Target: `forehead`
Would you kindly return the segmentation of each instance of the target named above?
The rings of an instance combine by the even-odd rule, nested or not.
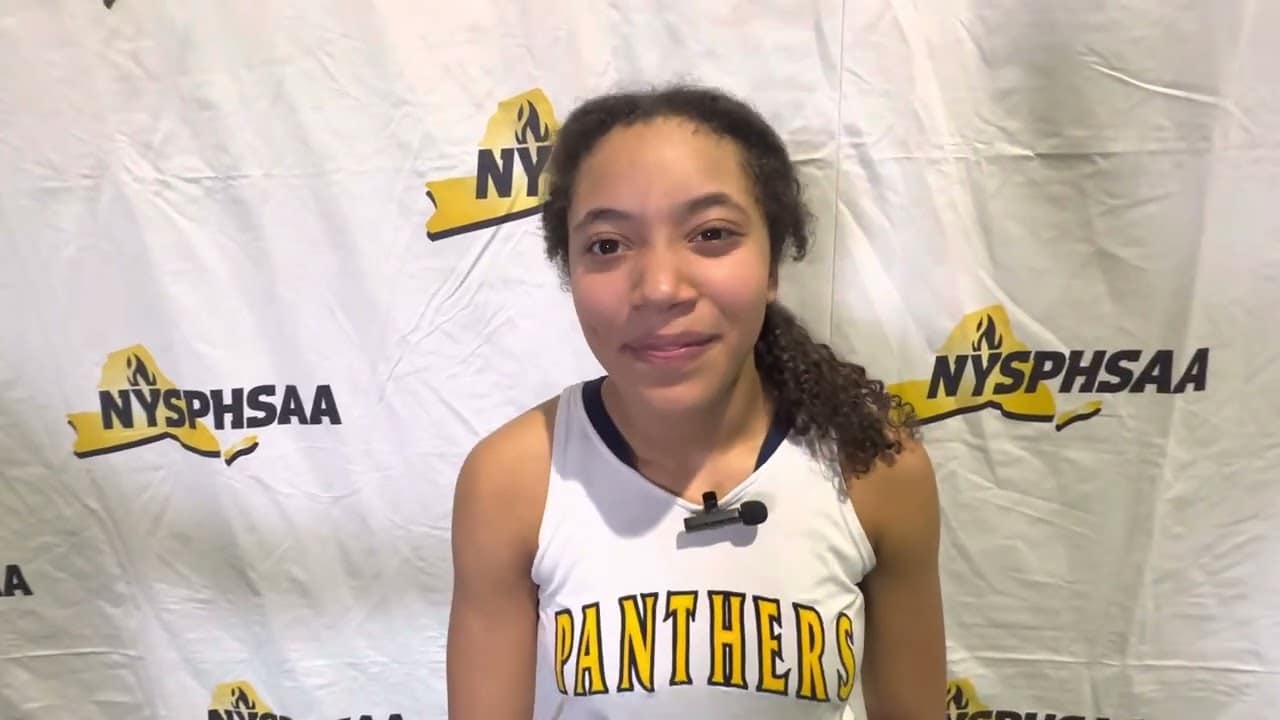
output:
[[[580,167],[574,189],[571,217],[590,207],[601,203],[638,212],[660,212],[693,196],[711,192],[724,192],[754,213],[753,190],[741,150],[735,142],[690,122],[676,119],[659,119],[632,126],[616,128],[602,138]]]

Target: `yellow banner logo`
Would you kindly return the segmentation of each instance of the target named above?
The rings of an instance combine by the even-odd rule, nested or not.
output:
[[[288,716],[276,714],[268,704],[262,700],[252,685],[245,680],[219,684],[213,691],[209,706],[207,720],[291,720]]]
[[[1032,349],[1016,336],[1004,307],[995,305],[966,314],[936,351],[933,371],[928,379],[912,379],[890,385],[888,389],[912,405],[921,423],[928,424],[966,413],[992,409],[1013,420],[1054,424],[1056,431],[1098,415],[1104,406],[1101,400],[1089,400],[1060,411],[1056,395],[1075,393],[1095,394],[1140,393],[1175,394],[1206,389],[1209,348],[1197,348],[1185,364],[1177,363],[1177,353],[1172,349],[1068,350],[1064,351]]]
[[[971,714],[981,711],[990,711],[990,709],[980,701],[978,694],[974,685],[970,680],[962,678],[950,681],[947,686],[946,703],[947,714],[952,715],[962,712]]]
[[[552,105],[541,89],[534,89],[501,101],[490,119],[478,146],[475,175],[426,182],[427,196],[437,208],[426,224],[428,238],[434,241],[538,214],[545,185],[543,172],[550,157],[552,140],[559,127]]]
[[[317,385],[307,408],[297,385],[260,385],[255,387],[200,390],[180,388],[162,371],[153,355],[143,345],[135,345],[110,353],[103,366],[98,393],[98,411],[72,412],[66,417],[75,434],[73,452],[77,457],[85,458],[134,448],[171,438],[188,451],[205,457],[220,458],[228,465],[258,449],[258,435],[249,434],[223,448],[213,431],[254,429],[283,424],[342,424],[331,388],[327,385]]]

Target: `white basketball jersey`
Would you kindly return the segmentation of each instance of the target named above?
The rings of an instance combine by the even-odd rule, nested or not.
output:
[[[751,528],[740,524],[686,533],[683,520],[703,509],[649,482],[630,465],[624,441],[604,411],[597,380],[569,386],[561,395],[555,422],[551,474],[532,576],[540,590],[535,720],[705,718],[864,719],[860,670],[864,646],[864,602],[858,584],[874,565],[872,549],[840,481],[776,426],[753,475],[718,502],[723,509],[754,499],[767,505],[767,521]]]

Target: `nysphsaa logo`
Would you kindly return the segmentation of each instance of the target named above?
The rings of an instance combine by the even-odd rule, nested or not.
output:
[[[543,172],[550,158],[553,138],[559,127],[552,105],[541,89],[534,89],[499,102],[478,145],[474,175],[427,182],[427,195],[436,208],[426,226],[428,239],[435,241],[538,214],[545,185]]]
[[[293,720],[289,716],[275,712],[260,696],[249,682],[242,680],[218,685],[213,692],[208,711],[207,720]]]
[[[1101,414],[1104,401],[1093,398],[1062,408],[1062,395],[1179,394],[1207,390],[1210,349],[1204,346],[1185,353],[1172,349],[1106,348],[1057,350],[1033,349],[1017,337],[1004,307],[995,305],[967,314],[954,328],[946,341],[936,351],[932,371],[928,379],[911,379],[891,385],[888,389],[910,403],[922,425],[969,413],[992,410],[1013,421],[1052,424],[1058,431]]]
[[[275,711],[259,694],[249,681],[240,680],[219,685],[214,689],[208,711],[207,720],[293,720],[290,716]],[[384,718],[380,715],[366,714],[344,717],[339,720],[405,720],[400,713],[392,713]]]
[[[340,425],[342,421],[333,391],[326,383],[308,389],[294,384],[262,384],[251,387],[200,389],[179,386],[161,370],[155,356],[141,344],[111,352],[103,365],[97,395],[97,409],[71,413],[66,417],[75,434],[73,453],[81,459],[128,450],[169,439],[193,454],[211,458],[221,458],[227,466],[259,448],[258,434],[251,432],[223,445],[214,431],[260,430],[281,425]]]
[[[1038,710],[1019,710],[993,707],[983,702],[973,682],[965,677],[948,682],[946,698],[946,720],[1111,720],[1106,717],[1071,713],[1063,714]]]

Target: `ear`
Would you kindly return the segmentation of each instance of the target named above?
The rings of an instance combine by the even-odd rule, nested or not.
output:
[[[778,277],[776,272],[771,272],[770,274],[767,293],[766,297],[768,302],[771,303],[775,302],[777,298],[778,284],[779,284]]]

